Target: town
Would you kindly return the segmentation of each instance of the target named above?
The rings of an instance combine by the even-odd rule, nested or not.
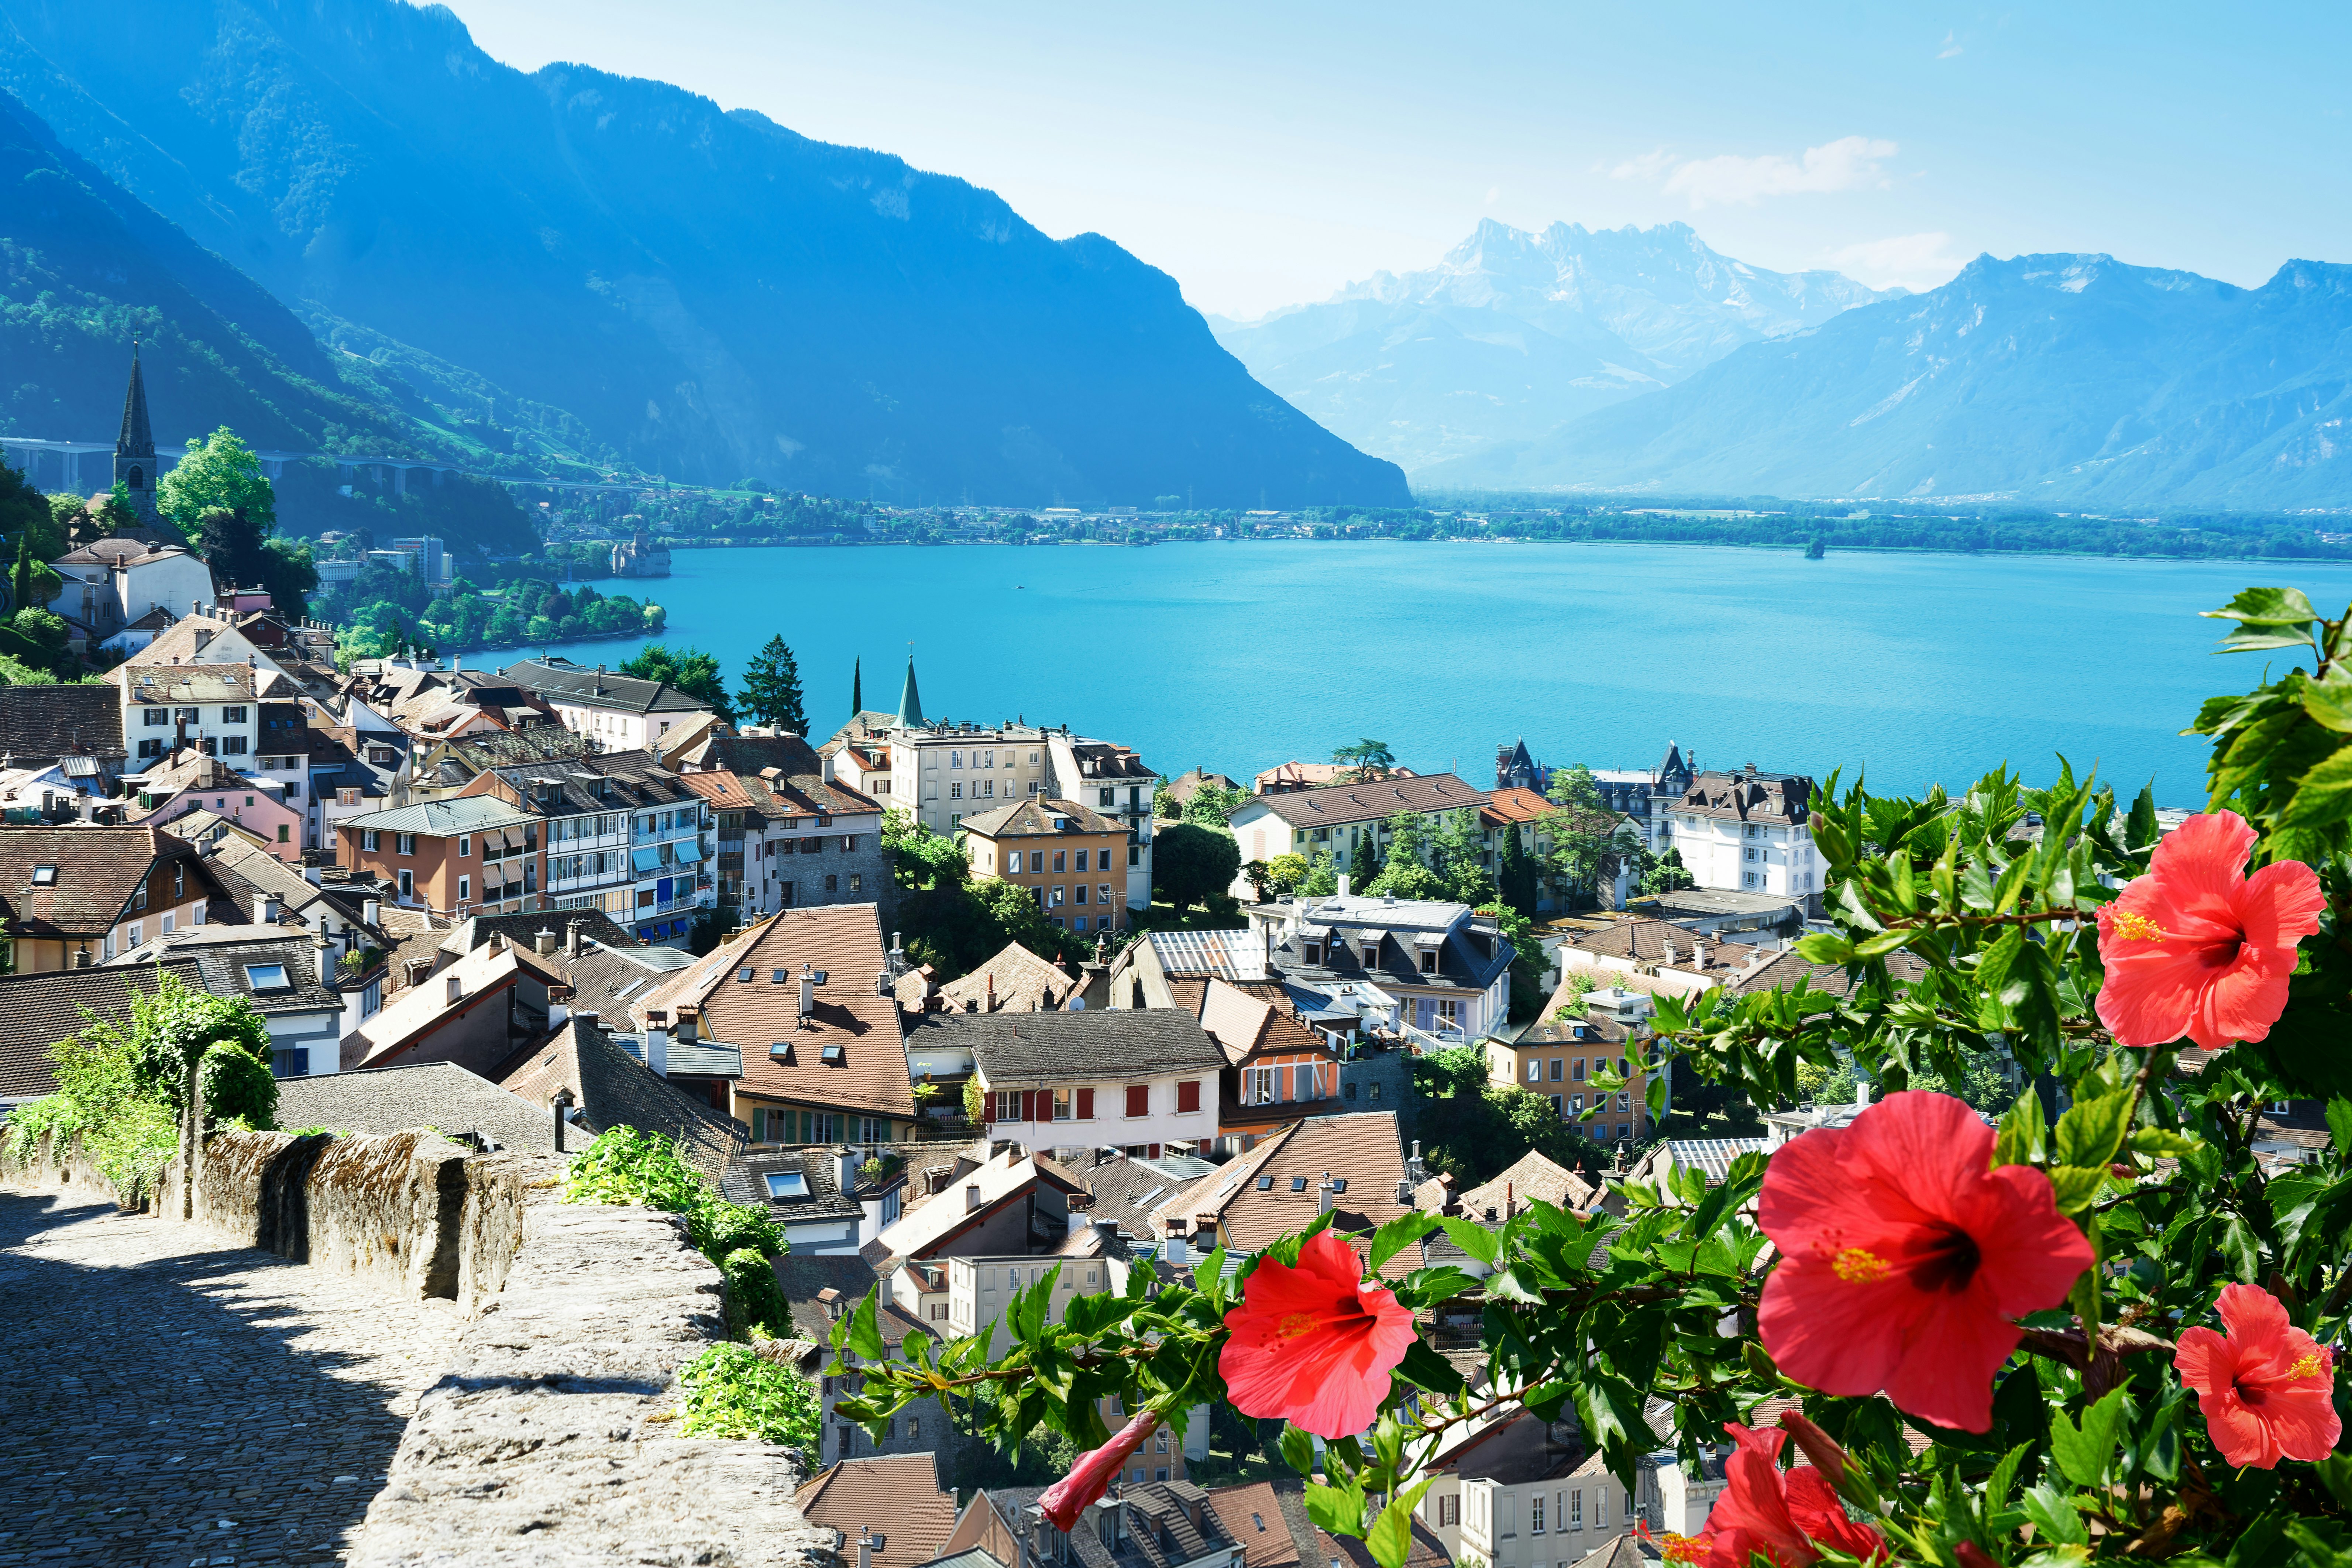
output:
[[[1519,740],[1498,745],[1491,782],[1412,769],[1368,739],[1238,779],[1196,768],[1169,778],[1116,738],[1116,715],[988,721],[927,712],[910,658],[887,706],[850,692],[838,724],[811,717],[781,639],[732,700],[713,671],[630,672],[547,657],[476,668],[419,651],[354,659],[330,627],[227,578],[157,517],[155,459],[135,365],[111,490],[73,518],[46,612],[95,673],[0,686],[0,1087],[14,1170],[96,1172],[127,1209],[196,1214],[230,1142],[293,1127],[358,1139],[438,1131],[472,1153],[595,1162],[640,1143],[773,1230],[771,1252],[719,1254],[735,1320],[815,1393],[792,1430],[810,1475],[800,1505],[868,1564],[1016,1568],[1042,1560],[1265,1567],[1370,1561],[1360,1540],[1323,1531],[1255,1430],[1204,1407],[1135,1457],[1102,1527],[1045,1540],[1036,1502],[1054,1455],[995,1452],[934,1403],[871,1428],[835,1408],[859,1380],[820,1370],[844,1313],[872,1298],[882,1352],[995,1331],[1043,1284],[1054,1321],[1083,1296],[1154,1289],[1323,1219],[1350,1237],[1417,1212],[1496,1231],[1533,1204],[1622,1214],[1622,1184],[1720,1173],[1821,1114],[1757,1110],[1643,1065],[1655,1000],[1843,981],[1791,949],[1822,903],[1807,776],[1702,763],[1671,741],[1649,772],[1546,765]],[[1696,1531],[1723,1478],[1659,1453],[1627,1489],[1570,1420],[1503,1410],[1449,1444],[1414,1517],[1413,1563],[1653,1562],[1650,1531]],[[88,1063],[206,999],[249,1018],[241,1072],[206,1066],[202,1110],[89,1100]],[[1478,1261],[1440,1231],[1386,1268],[1463,1267],[1464,1289],[1424,1314],[1437,1343],[1476,1319]],[[402,570],[446,577],[439,540],[394,541]],[[64,655],[37,614],[13,621],[26,658]],[[657,570],[660,547],[638,539],[625,570]]]

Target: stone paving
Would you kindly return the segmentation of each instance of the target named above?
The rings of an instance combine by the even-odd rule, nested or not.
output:
[[[229,1246],[186,1224],[119,1214],[75,1194],[0,1189],[0,1568],[52,1563],[176,1568],[195,1564],[311,1564],[341,1562],[383,1479],[417,1397],[447,1366],[462,1323],[450,1303],[402,1303],[264,1252]]]

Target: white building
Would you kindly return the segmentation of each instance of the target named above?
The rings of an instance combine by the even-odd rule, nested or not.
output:
[[[707,704],[664,682],[610,673],[602,665],[589,669],[561,658],[518,662],[500,672],[507,679],[546,700],[570,730],[593,738],[604,751],[626,751],[652,747],[678,724],[712,715]]]
[[[259,752],[263,696],[292,691],[285,676],[239,664],[126,665],[107,675],[121,688],[124,736],[132,768],[149,765],[186,743],[242,768]]]
[[[47,607],[79,627],[84,635],[101,639],[160,609],[173,617],[185,616],[193,606],[212,606],[215,590],[210,572],[202,560],[182,547],[127,538],[107,538],[76,549],[50,563],[63,581],[60,589]]]
[[[968,1050],[991,1136],[1043,1151],[1075,1152],[1109,1146],[1154,1159],[1165,1151],[1201,1152],[1218,1135],[1218,1081],[1225,1056],[1190,1013],[1176,1009],[1017,1013],[927,1013],[907,1031],[908,1055],[938,1059]]]
[[[1703,773],[1667,811],[1666,833],[1697,888],[1785,895],[1802,900],[1822,891],[1822,866],[1810,836],[1809,815],[1815,786],[1810,777],[1760,773],[1752,766],[1738,773]]]
[[[1509,1004],[1509,967],[1516,952],[1491,919],[1478,916],[1465,904],[1432,900],[1406,900],[1343,892],[1335,896],[1286,900],[1247,908],[1251,933],[1264,952],[1265,973],[1334,996],[1347,985],[1370,985],[1397,1005],[1399,1023],[1445,1045],[1478,1039],[1507,1022]],[[1313,792],[1302,792],[1273,800],[1295,800]]]

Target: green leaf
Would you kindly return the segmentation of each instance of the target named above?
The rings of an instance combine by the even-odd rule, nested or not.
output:
[[[2315,721],[2329,729],[2343,732],[2352,732],[2352,670],[2340,664],[2331,664],[2321,676],[2304,681],[2301,693],[2304,709]]]
[[[2242,1216],[2234,1213],[2228,1215],[2222,1226],[2220,1240],[2222,1255],[2235,1277],[2242,1282],[2253,1283],[2258,1279],[2260,1269],[2260,1247],[2258,1239]]]
[[[2108,1466],[2118,1457],[2116,1432],[2127,1391],[2120,1386],[2084,1410],[2079,1426],[2062,1411],[2053,1411],[2050,1435],[2053,1458],[2063,1474],[2078,1485],[2085,1488],[2098,1486]]]
[[[2064,1494],[2044,1482],[2029,1489],[2020,1502],[2023,1511],[2036,1528],[2038,1536],[2054,1542],[2085,1545],[2089,1539],[2087,1528],[2077,1510]]]
[[[2320,826],[2352,816],[2352,742],[2337,749],[2304,773],[2278,821],[2281,826]]]
[[[2127,1141],[2129,1148],[2136,1152],[2154,1158],[2180,1158],[2199,1146],[2199,1140],[2181,1134],[2156,1128],[2138,1128],[2132,1131]]]
[[[861,1300],[852,1315],[845,1339],[845,1348],[866,1362],[878,1363],[887,1359],[877,1316],[879,1292],[878,1285]]]
[[[2079,1215],[2094,1202],[2104,1186],[2109,1174],[2106,1167],[2081,1167],[2061,1166],[2049,1171],[2049,1174],[2057,1205],[2063,1215]]]
[[[1394,1497],[1365,1536],[1368,1548],[1381,1568],[1402,1568],[1411,1552],[1412,1511],[1436,1479],[1433,1476]]]
[[[1369,1253],[1369,1270],[1376,1274],[1388,1260],[1403,1248],[1439,1228],[1436,1216],[1416,1212],[1402,1215],[1381,1226],[1375,1232]]]
[[[1306,1489],[1306,1505],[1311,1520],[1320,1528],[1335,1535],[1360,1537],[1364,1534],[1365,1500],[1361,1493],[1339,1489],[1310,1481]]]
[[[1500,1255],[1501,1238],[1497,1232],[1488,1230],[1475,1221],[1459,1217],[1443,1217],[1438,1222],[1452,1240],[1472,1258],[1490,1268],[1496,1264]]]
[[[1984,1488],[1983,1496],[1988,1513],[2007,1508],[2017,1475],[2033,1446],[2031,1442],[2020,1444],[2009,1450],[1996,1465]]]
[[[2079,1100],[2060,1117],[2053,1152],[2059,1163],[2071,1166],[2103,1167],[2112,1163],[2125,1135],[2131,1112],[2132,1095],[2127,1088],[2086,1100]]]
[[[1812,932],[1798,939],[1795,944],[1796,951],[1810,963],[1842,966],[1853,961],[1854,945],[1843,936],[1832,932]]]
[[[2339,1155],[2352,1156],[2352,1101],[2339,1097],[2327,1100],[2325,1113],[2334,1146]]]
[[[2244,630],[2226,636],[2213,649],[2216,654],[2246,651],[2256,651],[2280,647],[2312,646],[2312,638],[2307,631],[2268,631]]]
[[[2044,1155],[2048,1129],[2040,1095],[2030,1087],[2000,1119],[1994,1160],[1995,1165],[2038,1163]]]
[[[2249,587],[2240,593],[2221,609],[2200,612],[2202,618],[2221,618],[2236,621],[2245,626],[2284,626],[2305,625],[2320,618],[2308,597],[2296,588]]]

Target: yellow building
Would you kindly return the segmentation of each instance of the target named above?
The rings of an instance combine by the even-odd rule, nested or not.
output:
[[[1127,830],[1123,823],[1075,802],[1035,796],[963,818],[961,827],[974,879],[1012,881],[1032,889],[1052,923],[1076,932],[1117,931],[1127,923],[1126,889]]]

